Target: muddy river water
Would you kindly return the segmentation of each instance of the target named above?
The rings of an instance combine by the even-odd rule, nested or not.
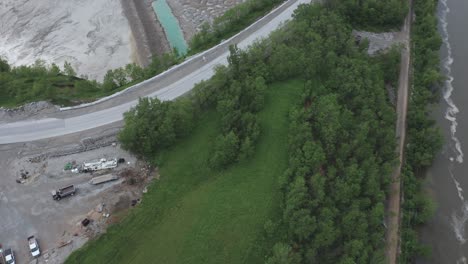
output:
[[[436,204],[437,209],[433,218],[421,231],[421,240],[432,247],[432,255],[429,260],[420,261],[420,263],[468,263],[468,158],[463,154],[468,152],[468,0],[440,0],[438,12],[439,22],[439,28],[443,41],[443,46],[440,53],[441,59],[441,69],[448,79],[444,83],[440,104],[434,110],[434,115],[438,124],[442,131],[445,142],[442,152],[438,155],[427,175],[428,187]]]

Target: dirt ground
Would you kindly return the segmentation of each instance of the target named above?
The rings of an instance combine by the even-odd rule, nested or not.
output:
[[[137,160],[134,156],[120,148],[119,144],[112,144],[115,139],[114,134],[106,136],[101,136],[93,140],[89,138],[77,140],[71,140],[64,145],[59,140],[11,146],[5,145],[0,146],[0,224],[0,243],[6,248],[12,248],[17,256],[17,263],[30,263],[32,259],[27,248],[27,237],[32,235],[37,236],[42,253],[37,263],[63,263],[64,259],[74,250],[80,247],[90,238],[104,232],[108,223],[118,221],[127,210],[139,202],[143,192],[153,177],[152,169],[144,163]],[[124,158],[126,162],[120,164],[116,169],[91,173],[74,173],[70,171],[64,171],[64,166],[69,162],[78,164],[88,161],[96,160],[102,158]],[[71,184],[77,188],[77,194],[58,201],[53,200],[50,191]],[[118,180],[98,185],[93,185],[88,182],[93,177],[109,173],[119,176]],[[15,182],[23,172],[29,174],[26,182],[22,184]],[[92,222],[85,228],[80,222],[86,218]]]
[[[368,55],[374,55],[379,52],[384,51],[390,48],[394,45],[400,44],[403,45],[406,43],[407,36],[402,32],[388,32],[378,33],[362,31],[353,31],[353,35],[358,37],[362,39],[367,39],[369,42]]]
[[[237,4],[243,2],[243,0],[167,0],[168,3],[174,14],[178,19],[186,40],[189,41],[194,34],[199,30],[201,25],[205,22],[211,23],[213,19],[223,14],[223,13]]]

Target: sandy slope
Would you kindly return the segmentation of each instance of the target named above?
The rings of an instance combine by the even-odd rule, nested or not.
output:
[[[200,30],[201,25],[205,22],[211,23],[215,18],[221,15],[229,9],[238,4],[246,0],[167,0],[168,3],[174,14],[178,19],[186,40],[190,40],[193,35]]]
[[[130,29],[128,22],[123,14],[121,5],[119,0],[0,0],[0,56],[6,57],[11,64],[18,65],[33,63],[37,59],[42,59],[48,62],[54,62],[61,66],[65,60],[71,62],[79,74],[85,74],[94,79],[101,79],[108,69],[119,67],[131,62]]]

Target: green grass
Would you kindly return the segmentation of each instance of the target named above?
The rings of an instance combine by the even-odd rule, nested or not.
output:
[[[199,125],[191,136],[159,157],[161,179],[152,184],[141,205],[133,210],[127,218],[120,223],[110,227],[108,232],[71,255],[66,263],[253,263],[262,263],[271,246],[270,242],[263,238],[263,227],[265,222],[279,213],[280,193],[277,180],[287,167],[287,156],[288,112],[291,106],[296,103],[300,93],[301,82],[295,81],[272,85],[267,93],[265,109],[259,114],[262,126],[262,134],[253,157],[233,166],[228,170],[217,172],[210,170],[206,164],[214,138],[218,135],[218,115],[213,112],[207,113],[200,121]]]

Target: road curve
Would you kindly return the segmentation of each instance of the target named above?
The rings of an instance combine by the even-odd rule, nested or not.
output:
[[[123,120],[123,114],[138,103],[138,99],[134,96],[130,101],[120,100],[113,100],[119,105],[105,104],[108,102],[103,102],[101,107],[95,106],[96,111],[89,112],[83,111],[78,111],[74,114],[45,118],[37,120],[26,120],[18,122],[0,124],[0,144],[4,144],[33,141],[48,138],[60,136],[87,130]],[[160,85],[160,81],[157,76],[153,78],[145,83],[150,92],[144,96],[156,97],[162,100],[172,100],[186,93],[192,89],[196,83],[211,78],[214,73],[214,69],[216,65],[227,65],[228,49],[220,43],[220,48],[223,48],[222,52],[216,48],[212,48],[203,55],[203,61],[202,66],[194,69],[180,77],[174,78],[172,82],[160,88],[151,90],[152,86]],[[244,38],[238,43],[238,47],[244,49],[259,39],[267,37],[270,33],[279,27],[282,23],[291,18],[294,11],[299,4],[311,2],[309,0],[290,0],[283,4],[288,7],[279,12],[280,7],[274,10],[264,17],[270,20]],[[176,76],[181,73],[176,69],[164,73],[161,75],[172,75]],[[218,55],[215,58],[205,62],[205,56],[209,57],[214,54]],[[138,83],[135,88],[140,89]],[[121,96],[126,96],[124,91]]]

